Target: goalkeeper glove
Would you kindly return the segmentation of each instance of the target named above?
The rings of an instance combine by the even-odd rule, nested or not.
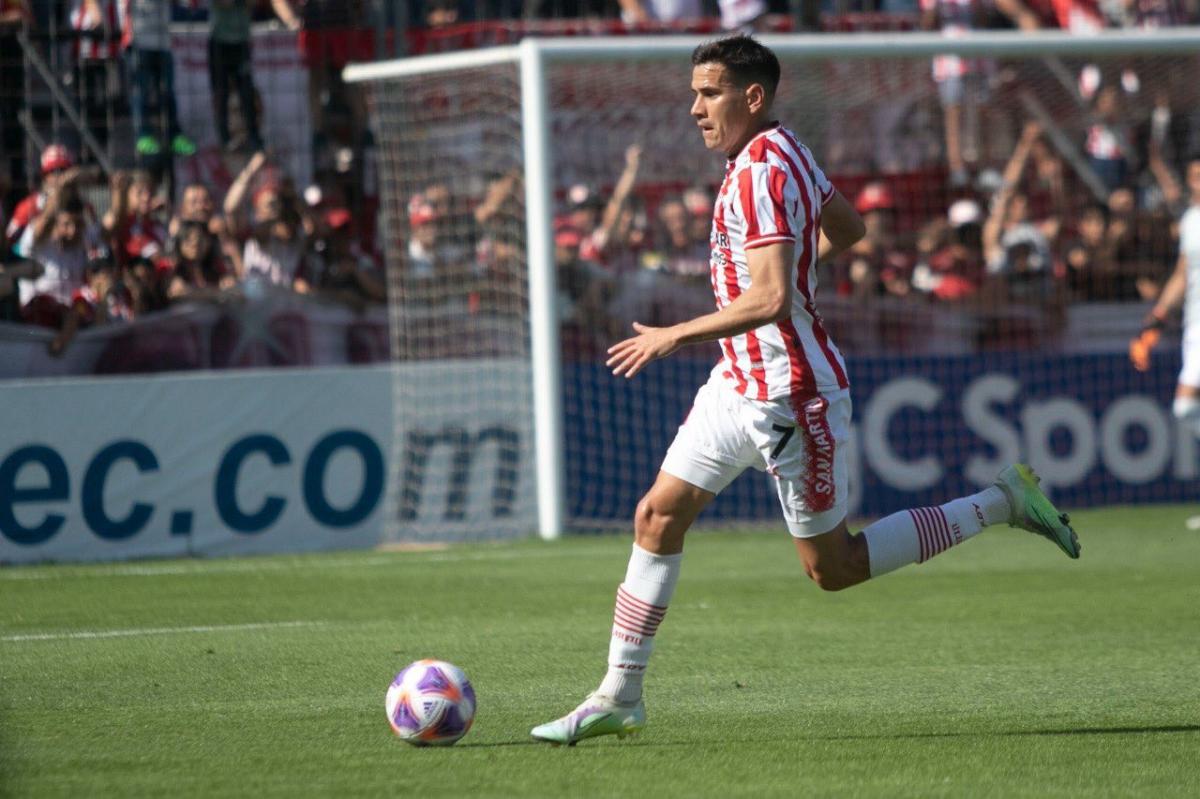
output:
[[[1130,343],[1129,352],[1130,359],[1136,370],[1144,372],[1149,369],[1151,351],[1159,342],[1164,324],[1162,318],[1152,314],[1147,320],[1140,334]]]

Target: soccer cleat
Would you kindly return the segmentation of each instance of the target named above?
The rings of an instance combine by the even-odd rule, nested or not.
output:
[[[1079,559],[1081,549],[1075,531],[1071,528],[1068,515],[1057,510],[1037,485],[1041,481],[1029,466],[1022,464],[1013,464],[1004,469],[994,482],[1004,493],[1009,503],[1011,513],[1008,525],[1040,535],[1054,542],[1071,558]]]
[[[642,700],[629,704],[618,703],[608,697],[592,694],[572,712],[561,718],[533,728],[530,733],[534,739],[548,742],[552,744],[573,746],[580,740],[607,735],[616,735],[621,739],[640,731],[645,726],[645,709]]]

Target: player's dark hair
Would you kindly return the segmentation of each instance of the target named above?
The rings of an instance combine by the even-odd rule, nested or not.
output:
[[[774,97],[781,75],[779,62],[773,51],[747,35],[740,34],[701,44],[693,52],[691,62],[693,66],[716,63],[724,66],[736,84],[743,87],[757,82],[765,88],[769,99]]]

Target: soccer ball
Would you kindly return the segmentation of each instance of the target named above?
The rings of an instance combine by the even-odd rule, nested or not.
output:
[[[464,736],[472,725],[476,707],[475,692],[463,671],[448,662],[429,659],[414,662],[401,671],[392,682],[386,694],[385,707],[389,723],[396,734],[405,741],[416,746],[451,745]]]

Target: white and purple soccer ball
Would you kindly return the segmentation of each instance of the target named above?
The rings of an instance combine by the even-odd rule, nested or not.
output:
[[[386,694],[385,707],[390,725],[397,736],[409,743],[418,746],[451,745],[464,736],[472,725],[476,706],[475,692],[463,671],[451,663],[430,659],[415,661],[401,671],[392,682]]]

